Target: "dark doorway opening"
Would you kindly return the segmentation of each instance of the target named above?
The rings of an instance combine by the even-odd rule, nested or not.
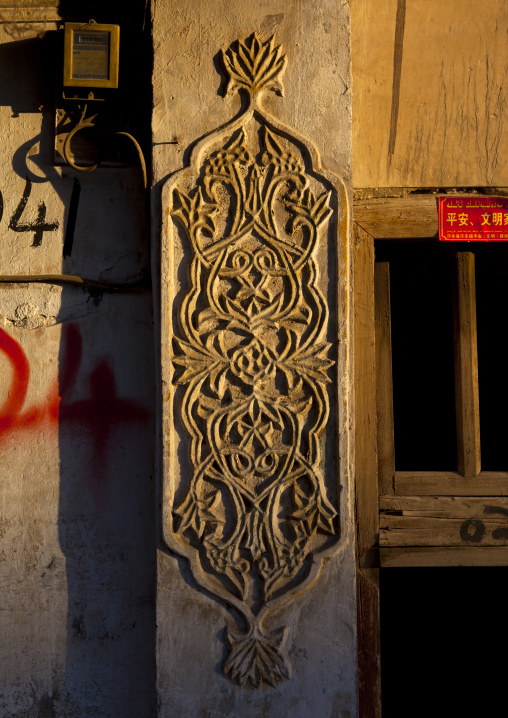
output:
[[[506,714],[506,675],[508,635],[508,623],[505,618],[508,583],[508,567],[490,568],[463,567],[459,568],[408,568],[382,569],[380,582],[381,610],[381,657],[383,718],[471,718],[479,716],[492,718]]]

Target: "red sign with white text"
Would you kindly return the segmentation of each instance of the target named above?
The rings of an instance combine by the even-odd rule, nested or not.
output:
[[[476,197],[439,197],[438,213],[439,223],[439,239],[445,241],[508,241],[508,197]]]

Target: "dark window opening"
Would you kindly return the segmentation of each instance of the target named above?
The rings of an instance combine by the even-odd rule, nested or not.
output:
[[[389,242],[384,240],[376,244],[376,260],[390,262],[391,320],[394,415],[395,469],[401,471],[457,471],[453,343],[451,247],[433,241],[419,242]]]
[[[476,264],[476,285],[478,340],[478,360],[481,450],[482,458],[482,471],[508,471],[508,283],[508,245],[504,243],[496,243],[475,246]]]

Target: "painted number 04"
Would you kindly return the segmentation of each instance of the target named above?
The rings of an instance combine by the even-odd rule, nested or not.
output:
[[[12,215],[9,222],[9,229],[19,233],[32,232],[34,233],[32,246],[36,247],[41,245],[43,237],[43,233],[47,231],[55,231],[59,226],[59,222],[46,222],[46,206],[43,201],[38,204],[36,219],[28,223],[24,223],[20,222],[21,218],[26,207],[31,193],[32,184],[29,178],[27,178],[22,197],[18,205]],[[2,193],[0,191],[0,222],[3,216],[4,206]]]
[[[481,543],[485,536],[487,529],[486,523],[478,519],[468,519],[461,524],[460,529],[460,537],[464,542],[475,543]],[[508,538],[508,527],[498,527],[492,531],[492,538],[496,540],[502,540],[506,541]],[[508,518],[508,509],[496,506],[484,506],[484,514],[499,514]]]

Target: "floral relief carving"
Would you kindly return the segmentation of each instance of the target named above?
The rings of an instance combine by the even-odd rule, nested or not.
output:
[[[328,176],[313,169],[304,142],[263,111],[258,101],[263,90],[282,91],[280,77],[287,59],[273,38],[263,43],[255,35],[223,52],[223,62],[230,76],[229,91],[248,91],[249,105],[241,117],[203,140],[194,155],[193,172],[180,171],[170,181],[168,200],[176,231],[179,226],[191,251],[188,266],[188,281],[174,305],[171,388],[175,420],[180,422],[188,449],[188,471],[182,469],[180,479],[170,478],[169,545],[189,559],[195,577],[204,588],[224,601],[244,623],[245,633],[227,630],[230,652],[222,669],[239,683],[272,684],[292,674],[285,646],[287,628],[266,629],[265,624],[269,612],[315,580],[323,557],[336,546],[340,536],[338,494],[333,473],[327,480],[325,466],[326,429],[330,421],[331,386],[336,382],[336,355],[325,292],[329,282],[321,282],[315,249],[320,241],[327,243],[333,221],[336,227],[340,198]]]

